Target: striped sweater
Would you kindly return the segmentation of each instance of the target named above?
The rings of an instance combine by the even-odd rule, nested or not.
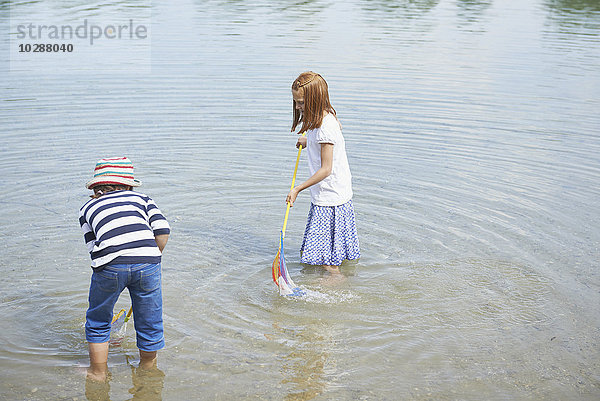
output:
[[[161,263],[161,253],[155,241],[155,235],[170,234],[170,228],[167,221],[151,198],[143,194],[125,190],[107,193],[99,198],[92,199],[82,206],[79,213],[79,221],[84,234],[85,241],[92,260],[92,268],[97,271],[109,264]]]

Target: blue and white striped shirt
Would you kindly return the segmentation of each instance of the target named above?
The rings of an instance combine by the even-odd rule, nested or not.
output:
[[[155,235],[170,234],[170,228],[167,221],[151,198],[143,194],[125,190],[107,193],[99,198],[92,199],[81,207],[79,215],[79,221],[84,234],[85,241],[92,260],[92,268],[96,270],[109,264],[160,263],[161,259],[161,253],[155,241]]]

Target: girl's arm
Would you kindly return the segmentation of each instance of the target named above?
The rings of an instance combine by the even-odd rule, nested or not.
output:
[[[305,149],[307,145],[307,140],[306,136],[302,136],[300,137],[299,137],[297,142],[296,144],[296,148],[300,148],[299,147],[301,144],[304,150]]]
[[[321,143],[321,167],[307,180],[303,183],[293,188],[288,194],[286,198],[286,203],[288,203],[292,206],[296,199],[299,192],[321,181],[330,175],[332,171],[333,153],[333,144],[327,143]]]

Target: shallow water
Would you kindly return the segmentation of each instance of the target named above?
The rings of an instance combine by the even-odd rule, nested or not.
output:
[[[88,3],[77,2],[0,2],[2,49],[15,45],[13,23],[32,20],[49,24],[78,23],[85,18],[116,21],[132,15],[151,25],[151,41],[103,43],[91,48],[74,41],[81,53],[40,59],[35,55],[2,61],[0,176],[0,315],[4,322],[0,344],[0,392],[2,399],[85,399],[87,352],[83,327],[90,273],[88,257],[77,222],[77,210],[89,194],[84,187],[98,158],[126,154],[135,164],[142,191],[154,197],[174,229],[163,259],[166,347],[159,355],[160,371],[148,376],[136,371],[137,351],[131,324],[121,346],[110,349],[110,399],[243,399],[292,400],[597,399],[600,395],[600,274],[600,137],[600,8],[595,0],[534,0],[522,2],[461,0],[383,1],[354,0],[293,2],[200,1]],[[276,252],[295,155],[289,86],[299,71],[316,70],[328,79],[332,101],[343,124],[355,193],[354,199],[362,254],[361,261],[341,266],[345,279],[337,283],[320,270],[299,264],[298,253],[309,203],[308,194],[302,194],[291,212],[285,244],[289,273],[308,294],[301,298],[278,297],[269,269]],[[107,390],[87,387],[88,399]],[[298,177],[308,177],[304,159]],[[129,306],[125,293],[117,307]]]

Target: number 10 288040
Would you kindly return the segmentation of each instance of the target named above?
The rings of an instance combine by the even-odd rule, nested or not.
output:
[[[65,53],[69,52],[73,52],[73,44],[43,44],[45,43],[38,44],[36,43],[32,44],[26,43],[28,44],[19,44],[19,53],[58,53],[62,52]]]

